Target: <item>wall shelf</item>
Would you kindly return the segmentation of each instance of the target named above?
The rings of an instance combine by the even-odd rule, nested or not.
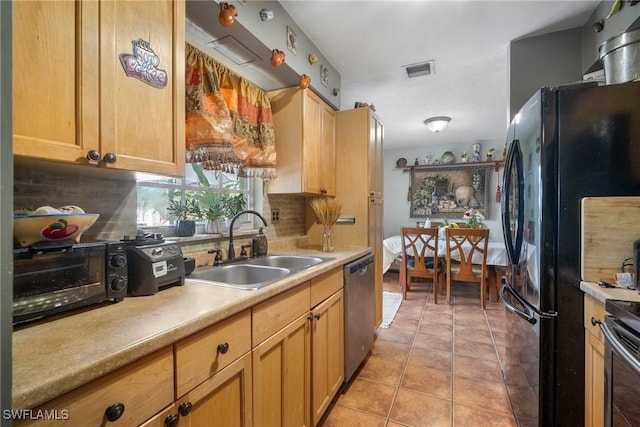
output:
[[[493,166],[494,170],[497,172],[504,166],[504,160],[497,160],[495,161],[473,162],[460,162],[444,164],[415,165],[411,166],[396,167],[396,169],[400,169],[404,172],[413,170],[420,171],[434,171],[439,169],[458,168],[464,169],[465,168],[473,168]]]

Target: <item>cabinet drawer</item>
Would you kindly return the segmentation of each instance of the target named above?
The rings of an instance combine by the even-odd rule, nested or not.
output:
[[[176,364],[176,389],[178,398],[183,395],[212,376],[251,349],[251,315],[249,309],[240,314],[216,324],[202,331],[182,340],[175,344]],[[227,347],[224,353],[222,346]]]
[[[307,282],[257,305],[253,308],[252,319],[253,327],[252,331],[253,347],[258,345],[310,309],[310,284]]]
[[[338,268],[311,280],[311,307],[314,307],[321,302],[336,292],[343,287],[343,268]]]
[[[584,328],[599,339],[602,343],[604,340],[598,324],[592,325],[591,321],[592,317],[600,321],[604,321],[604,317],[606,313],[605,304],[585,293],[584,298]]]
[[[71,425],[94,426],[105,426],[105,413],[108,407],[118,403],[124,405],[124,411],[118,420],[107,424],[117,426],[128,426],[140,424],[168,406],[174,401],[173,386],[173,352],[171,346],[145,357],[49,402],[37,409],[50,411],[60,417],[68,414],[67,422]],[[39,420],[36,425],[60,425],[60,420]],[[24,423],[15,423],[15,425],[29,425],[36,424],[36,420]]]

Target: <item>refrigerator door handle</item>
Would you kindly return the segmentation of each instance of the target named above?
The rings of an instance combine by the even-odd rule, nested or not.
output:
[[[507,292],[522,304],[521,299],[512,291],[508,285],[505,284],[501,286],[499,293],[501,299],[508,310],[517,315],[521,317],[534,326],[538,322],[534,315],[532,315],[518,308],[511,303],[506,295]],[[523,308],[528,309],[526,310],[531,311],[527,306],[523,304]]]
[[[518,265],[523,242],[524,212],[524,177],[522,155],[520,144],[518,139],[514,139],[510,145],[505,164],[502,187],[503,193],[501,205],[503,233],[509,261],[511,265]],[[511,208],[517,208],[517,218],[512,218],[513,213]],[[513,222],[515,221],[516,230],[512,230]],[[513,194],[514,189],[518,194]],[[511,235],[514,231],[515,236]]]

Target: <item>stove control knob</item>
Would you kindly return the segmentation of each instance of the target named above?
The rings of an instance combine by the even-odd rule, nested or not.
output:
[[[153,248],[151,251],[151,255],[154,256],[162,256],[163,252],[163,248]]]
[[[126,265],[126,257],[122,254],[115,254],[117,255],[113,255],[110,259],[110,265],[115,268],[120,268]]]
[[[126,285],[126,281],[123,277],[118,277],[114,279],[111,282],[110,286],[113,291],[119,291],[123,289]]]

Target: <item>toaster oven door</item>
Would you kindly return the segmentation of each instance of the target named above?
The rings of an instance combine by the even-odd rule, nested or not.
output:
[[[64,311],[89,304],[102,301],[106,298],[105,271],[106,245],[76,245],[71,250],[60,252],[33,254],[26,250],[20,250],[14,251],[14,296],[13,311],[14,323]]]

